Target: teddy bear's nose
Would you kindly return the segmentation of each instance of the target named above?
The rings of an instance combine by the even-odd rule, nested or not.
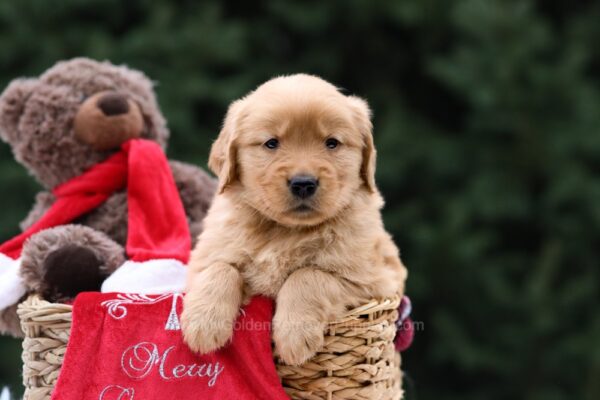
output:
[[[120,94],[116,93],[108,93],[101,96],[97,101],[97,105],[102,111],[106,116],[113,116],[118,115],[125,114],[129,112],[129,104],[126,97]]]

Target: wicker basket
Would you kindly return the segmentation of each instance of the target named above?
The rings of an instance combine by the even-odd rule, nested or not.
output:
[[[394,349],[393,341],[396,330],[395,324],[399,299],[378,300],[349,311],[346,317],[330,325],[326,332],[324,348],[304,365],[295,367],[284,365],[276,358],[277,369],[285,390],[291,398],[312,400],[323,399],[334,400],[349,399],[372,400],[399,400],[402,396],[401,384],[400,355]],[[58,377],[64,356],[70,332],[72,309],[70,305],[50,303],[32,295],[19,306],[18,312],[25,335],[23,343],[23,380],[25,387],[25,400],[48,400]]]

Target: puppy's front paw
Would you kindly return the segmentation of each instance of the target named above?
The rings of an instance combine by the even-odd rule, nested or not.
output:
[[[183,338],[192,351],[203,354],[209,353],[223,347],[232,338],[234,321],[231,318],[225,317],[226,313],[220,312],[218,305],[212,305],[202,304],[185,307],[181,317]]]
[[[289,365],[301,365],[316,354],[323,346],[324,342],[324,328],[323,324],[313,321],[304,320],[291,321],[289,320],[281,321],[276,318],[274,321],[273,336],[276,352],[282,361]]]

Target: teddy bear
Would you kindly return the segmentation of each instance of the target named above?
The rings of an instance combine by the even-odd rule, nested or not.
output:
[[[79,176],[94,166],[114,155],[127,141],[141,139],[154,142],[165,151],[169,135],[165,119],[159,109],[151,81],[141,72],[126,67],[84,58],[77,58],[58,63],[37,78],[17,79],[11,82],[0,97],[0,138],[10,146],[16,160],[27,168],[44,189],[36,195],[34,206],[19,227],[24,231],[35,225],[57,201],[55,189]],[[17,336],[22,336],[16,313],[16,305],[29,293],[38,293],[49,301],[63,301],[74,298],[80,292],[98,290],[105,279],[126,262],[125,248],[128,232],[128,205],[125,190],[110,193],[98,206],[69,223],[42,230],[29,237],[23,244],[19,260],[14,260],[0,253],[0,261],[5,261],[5,271],[18,268],[17,277],[6,278],[0,277],[0,295],[8,295],[10,301],[0,299],[0,331]],[[202,223],[216,188],[216,181],[200,168],[179,161],[167,160],[185,213],[191,242],[202,232]],[[22,281],[24,290],[2,289],[16,279]]]

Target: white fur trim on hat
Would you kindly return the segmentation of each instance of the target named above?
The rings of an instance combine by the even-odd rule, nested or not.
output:
[[[20,264],[20,259],[16,260],[12,259],[1,253],[0,254],[0,311],[15,304],[26,294],[26,288],[22,279],[19,274]]]
[[[143,262],[127,261],[102,283],[101,291],[105,293],[112,292],[116,292],[146,294],[156,294],[179,293],[183,291],[185,283],[186,272],[186,268],[184,264],[177,260],[171,259],[157,259]]]

